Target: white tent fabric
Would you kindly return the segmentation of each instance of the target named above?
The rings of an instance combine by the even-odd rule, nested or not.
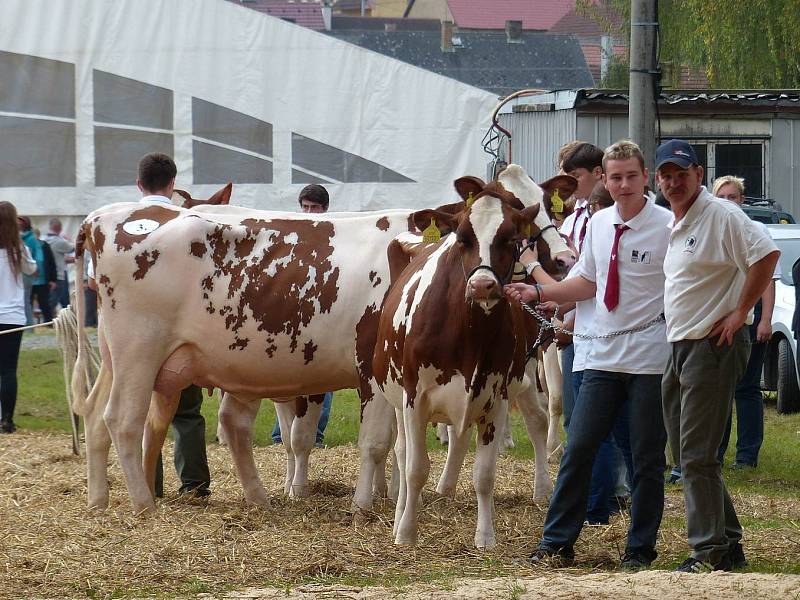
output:
[[[452,179],[465,174],[484,175],[488,158],[480,145],[497,98],[489,93],[223,0],[3,0],[0,28],[0,199],[12,201],[20,212],[40,221],[51,214],[65,217],[73,231],[81,216],[104,204],[138,198],[134,184],[136,160],[147,151],[159,150],[173,153],[179,168],[176,185],[203,199],[230,180],[234,182],[233,204],[267,209],[295,210],[298,191],[309,181],[324,183],[331,193],[331,210],[366,210],[394,207],[427,207],[453,200]]]

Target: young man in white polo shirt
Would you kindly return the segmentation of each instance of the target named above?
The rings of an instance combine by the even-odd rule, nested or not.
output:
[[[591,339],[581,386],[570,424],[569,439],[559,470],[558,479],[545,522],[542,540],[530,559],[535,562],[549,561],[566,566],[574,561],[573,547],[584,523],[593,461],[600,444],[610,434],[620,413],[626,409],[629,420],[628,430],[634,467],[630,526],[621,568],[634,570],[646,567],[656,558],[655,543],[663,512],[666,433],[661,415],[661,378],[668,354],[663,313],[664,276],[662,266],[667,247],[671,214],[644,195],[647,174],[640,148],[630,141],[621,141],[605,149],[603,181],[616,204],[595,214],[590,221],[575,277],[547,286],[506,285],[506,294],[513,300],[562,303],[595,298],[592,335],[625,332],[611,337]]]
[[[723,481],[717,453],[731,408],[734,389],[744,373],[750,351],[750,342],[747,324],[752,323],[752,308],[770,282],[780,253],[769,236],[736,205],[715,200],[702,185],[703,170],[691,145],[681,140],[671,140],[658,147],[656,155],[657,182],[672,208],[674,216],[664,268],[666,279],[664,300],[668,339],[672,346],[662,385],[664,416],[673,455],[681,464],[688,537],[693,552],[677,569],[683,572],[703,572],[741,567],[747,565],[741,545],[742,529]]]

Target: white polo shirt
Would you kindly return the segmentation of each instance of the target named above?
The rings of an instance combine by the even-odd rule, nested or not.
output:
[[[665,311],[668,341],[673,342],[689,339],[701,339],[708,336],[714,324],[734,310],[738,304],[749,267],[778,248],[762,227],[752,220],[734,203],[716,199],[702,186],[700,194],[681,220],[672,224],[668,251],[664,266],[666,278],[665,289]],[[752,311],[746,321],[752,324]]]
[[[669,237],[668,225],[672,217],[671,212],[655,204],[652,198],[647,198],[645,206],[636,216],[628,221],[623,221],[615,205],[595,213],[589,222],[583,252],[574,270],[581,276],[596,284],[593,319],[586,326],[587,333],[594,335],[633,328],[651,321],[663,312],[664,277],[663,264]],[[584,368],[635,374],[662,374],[666,365],[669,349],[666,338],[664,323],[659,323],[643,331],[609,338],[588,340],[589,345]],[[610,258],[616,224],[623,223],[631,228],[621,235],[618,250],[618,269],[620,286],[619,303],[612,312],[607,310],[604,300]]]
[[[559,230],[560,233],[569,237],[576,249],[580,252],[581,250],[579,242],[580,236],[580,232],[585,222],[589,219],[588,208],[588,203],[586,199],[577,199],[572,213],[566,217]],[[583,209],[580,216],[576,218],[579,209]]]

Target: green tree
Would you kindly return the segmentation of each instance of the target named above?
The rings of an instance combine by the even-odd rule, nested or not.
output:
[[[800,88],[800,0],[660,0],[659,5],[660,43],[660,59],[662,63],[676,65],[675,73],[681,65],[702,69],[713,88],[761,89],[766,88]],[[577,10],[595,19],[606,32],[629,41],[630,23],[630,0],[606,0],[596,3],[591,0],[578,0]],[[618,21],[607,17],[608,8],[620,15]],[[677,82],[663,81],[668,84]]]

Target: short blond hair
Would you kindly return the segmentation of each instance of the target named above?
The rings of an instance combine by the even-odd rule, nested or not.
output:
[[[602,162],[604,172],[606,169],[607,161],[612,160],[626,160],[632,158],[637,158],[643,173],[645,169],[644,158],[640,148],[636,143],[630,140],[621,140],[605,148]]]
[[[730,184],[734,185],[742,196],[744,196],[745,184],[744,178],[731,175],[726,175],[714,179],[712,190],[712,195],[717,196],[719,190],[725,185]]]

